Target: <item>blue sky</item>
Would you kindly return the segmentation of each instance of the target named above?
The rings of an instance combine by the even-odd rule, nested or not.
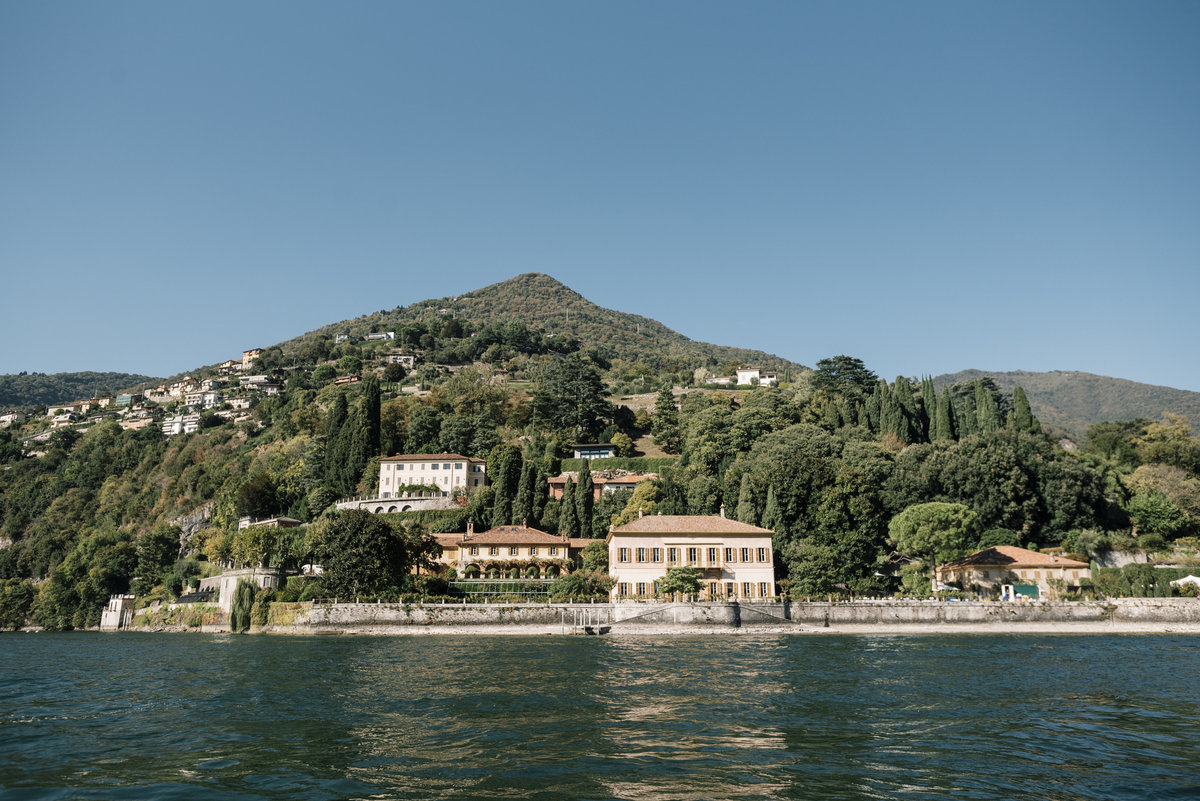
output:
[[[368,312],[475,289],[529,271],[549,273],[599,305],[653,317],[693,339],[766,350],[803,363],[846,352],[886,377],[976,369],[1080,370],[1200,391],[1200,148],[1200,4],[1193,2],[605,2],[289,2],[0,3],[0,372],[104,370],[170,375]]]

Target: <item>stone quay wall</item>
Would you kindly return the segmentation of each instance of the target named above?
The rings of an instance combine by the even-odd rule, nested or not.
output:
[[[1200,599],[1120,599],[1101,602],[1045,602],[1023,603],[902,601],[715,603],[630,602],[586,604],[439,604],[361,603],[291,604],[286,618],[266,627],[266,631],[303,634],[346,633],[616,633],[753,631],[877,630],[881,633],[919,629],[940,631],[1001,629],[1008,630],[1086,630],[1184,627],[1200,631]]]

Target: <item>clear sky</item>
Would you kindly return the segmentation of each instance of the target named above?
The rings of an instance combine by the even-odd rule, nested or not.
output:
[[[577,2],[97,2],[0,3],[0,373],[106,370],[166,375],[223,360],[345,318],[478,288],[528,271],[547,272],[601,306],[652,316],[693,339],[770,351],[805,364],[846,352],[889,377],[963,370],[1080,370],[1200,391],[1200,5],[1195,2]]]

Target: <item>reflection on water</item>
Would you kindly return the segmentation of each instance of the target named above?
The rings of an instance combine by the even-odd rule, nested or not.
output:
[[[1200,642],[1179,636],[1107,637],[934,636],[926,637],[699,636],[669,639],[554,637],[288,638],[185,635],[0,634],[0,790],[9,798],[482,799],[793,799],[970,798],[1128,799],[1200,797],[1200,709],[1195,690]]]

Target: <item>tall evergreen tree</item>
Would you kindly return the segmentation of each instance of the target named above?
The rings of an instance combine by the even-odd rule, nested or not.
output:
[[[580,531],[576,502],[576,489],[572,478],[568,476],[564,485],[563,495],[560,501],[559,514],[559,533],[571,537],[578,537]]]
[[[514,523],[531,523],[536,526],[537,520],[533,513],[533,502],[534,482],[536,478],[536,468],[533,462],[525,461],[522,466],[518,491],[513,503],[512,512],[512,519]]]
[[[590,536],[592,529],[592,516],[594,504],[594,484],[588,460],[584,460],[579,473],[579,481],[576,487],[576,508],[579,527],[584,536]]]
[[[747,472],[742,475],[738,496],[737,511],[737,520],[751,525],[757,525],[757,518],[750,476]]]
[[[366,428],[366,446],[368,458],[380,455],[381,441],[381,390],[378,377],[371,372],[362,383],[362,405],[363,417]]]
[[[782,513],[773,484],[769,485],[761,523],[761,527],[769,529],[774,532],[773,542],[777,545],[783,542],[785,538]]]
[[[979,433],[986,434],[998,430],[1000,426],[999,413],[993,397],[979,379],[975,383],[975,396],[976,418]]]
[[[1040,423],[1033,414],[1025,392],[1019,385],[1014,388],[1013,395],[1013,413],[1015,428],[1032,433],[1039,433],[1041,429]]]
[[[937,399],[935,417],[931,441],[950,441],[955,439],[955,431],[953,423],[953,403],[948,387],[944,387],[942,395]]]
[[[548,476],[543,465],[536,462],[532,480],[532,488],[530,512],[530,522],[537,526],[542,519],[548,502],[549,494]]]
[[[493,486],[495,494],[492,519],[492,526],[507,525],[513,523],[513,506],[519,487],[522,465],[522,459],[518,451],[514,448],[506,451],[501,459],[498,474],[493,480]]]
[[[676,405],[671,387],[668,383],[662,387],[657,397],[651,423],[651,429],[655,443],[668,453],[679,453],[682,441],[680,427],[679,411]]]
[[[894,385],[893,396],[899,409],[900,415],[896,422],[896,433],[903,443],[912,443],[921,439],[917,431],[916,421],[918,414],[915,400],[909,380],[902,376],[897,376]]]

